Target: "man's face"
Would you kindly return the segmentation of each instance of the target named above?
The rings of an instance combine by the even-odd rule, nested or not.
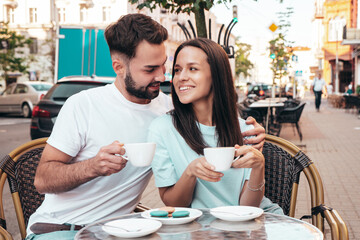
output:
[[[131,101],[138,103],[146,103],[150,100],[158,96],[160,89],[160,82],[165,82],[165,64],[167,57],[166,58],[165,48],[164,44],[151,44],[146,41],[142,41],[137,47],[135,57],[130,60],[127,66],[127,71],[125,79],[125,87],[128,94],[127,98]]]

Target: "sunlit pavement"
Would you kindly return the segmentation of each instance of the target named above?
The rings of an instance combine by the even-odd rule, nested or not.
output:
[[[313,160],[321,175],[325,189],[325,204],[332,207],[337,210],[344,219],[348,227],[350,239],[360,239],[360,176],[359,172],[360,168],[360,120],[354,110],[350,111],[343,109],[334,109],[324,97],[320,108],[320,112],[316,112],[314,104],[314,97],[309,94],[302,100],[307,103],[300,120],[300,124],[303,135],[303,140],[301,143],[295,129],[290,125],[285,125],[282,130],[280,136],[290,141],[303,148],[307,155]],[[310,196],[306,184],[305,175],[301,176],[296,215],[297,218],[309,214],[310,204]],[[163,206],[156,188],[153,179],[152,180],[143,195],[142,203],[152,208],[156,207]],[[328,226],[326,224],[326,239],[331,239]]]

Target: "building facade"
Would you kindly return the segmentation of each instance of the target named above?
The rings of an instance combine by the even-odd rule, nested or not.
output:
[[[345,92],[345,87],[354,82],[354,63],[352,55],[353,49],[351,45],[343,45],[341,44],[343,40],[345,26],[348,28],[356,28],[357,22],[357,0],[326,0],[323,5],[323,22],[324,32],[323,41],[324,65],[322,70],[324,79],[327,83],[333,85],[334,92]]]
[[[166,74],[168,81],[171,77],[171,72],[173,57],[176,47],[183,41],[187,39],[183,31],[178,25],[178,23],[182,24],[187,27],[192,37],[192,32],[188,20],[195,26],[194,15],[182,14],[175,15],[170,13],[166,10],[158,8],[151,12],[147,9],[138,10],[135,5],[131,5],[127,0],[2,0],[0,3],[0,21],[8,22],[11,29],[32,39],[34,43],[23,53],[27,56],[32,56],[29,62],[29,75],[25,75],[18,78],[19,81],[26,80],[31,76],[35,76],[36,80],[49,81],[56,81],[56,73],[57,45],[59,36],[57,31],[59,26],[70,27],[70,26],[87,28],[89,27],[103,29],[112,22],[116,21],[120,16],[129,13],[140,12],[148,15],[166,27],[169,33],[169,40],[166,42],[168,59],[166,66],[167,72]],[[210,17],[212,20],[212,39],[217,39],[218,31],[222,24],[217,24],[215,15],[210,12],[206,12],[207,24]],[[230,40],[230,45],[234,45],[235,37],[231,35]],[[232,66],[234,70],[234,61],[231,60]]]

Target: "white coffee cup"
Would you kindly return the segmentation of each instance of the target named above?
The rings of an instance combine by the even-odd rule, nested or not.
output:
[[[215,171],[224,171],[228,170],[231,166],[232,162],[234,161],[235,149],[234,147],[214,147],[210,148],[205,148],[204,151],[204,155],[207,161],[215,167]]]
[[[124,145],[124,147],[126,152],[125,153],[122,157],[130,162],[133,166],[138,167],[142,167],[149,166],[151,163],[153,159],[155,153],[156,147],[156,143],[128,143]]]

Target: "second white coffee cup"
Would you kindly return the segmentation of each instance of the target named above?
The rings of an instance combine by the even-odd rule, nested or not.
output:
[[[215,171],[225,171],[229,169],[234,159],[235,152],[235,148],[233,147],[214,147],[210,148],[204,148],[204,155],[207,161],[215,167]]]
[[[155,153],[156,147],[156,143],[129,143],[124,145],[125,151],[126,151],[124,155],[122,157],[128,160],[134,166],[138,167],[142,167],[149,166],[151,163],[153,159]]]

